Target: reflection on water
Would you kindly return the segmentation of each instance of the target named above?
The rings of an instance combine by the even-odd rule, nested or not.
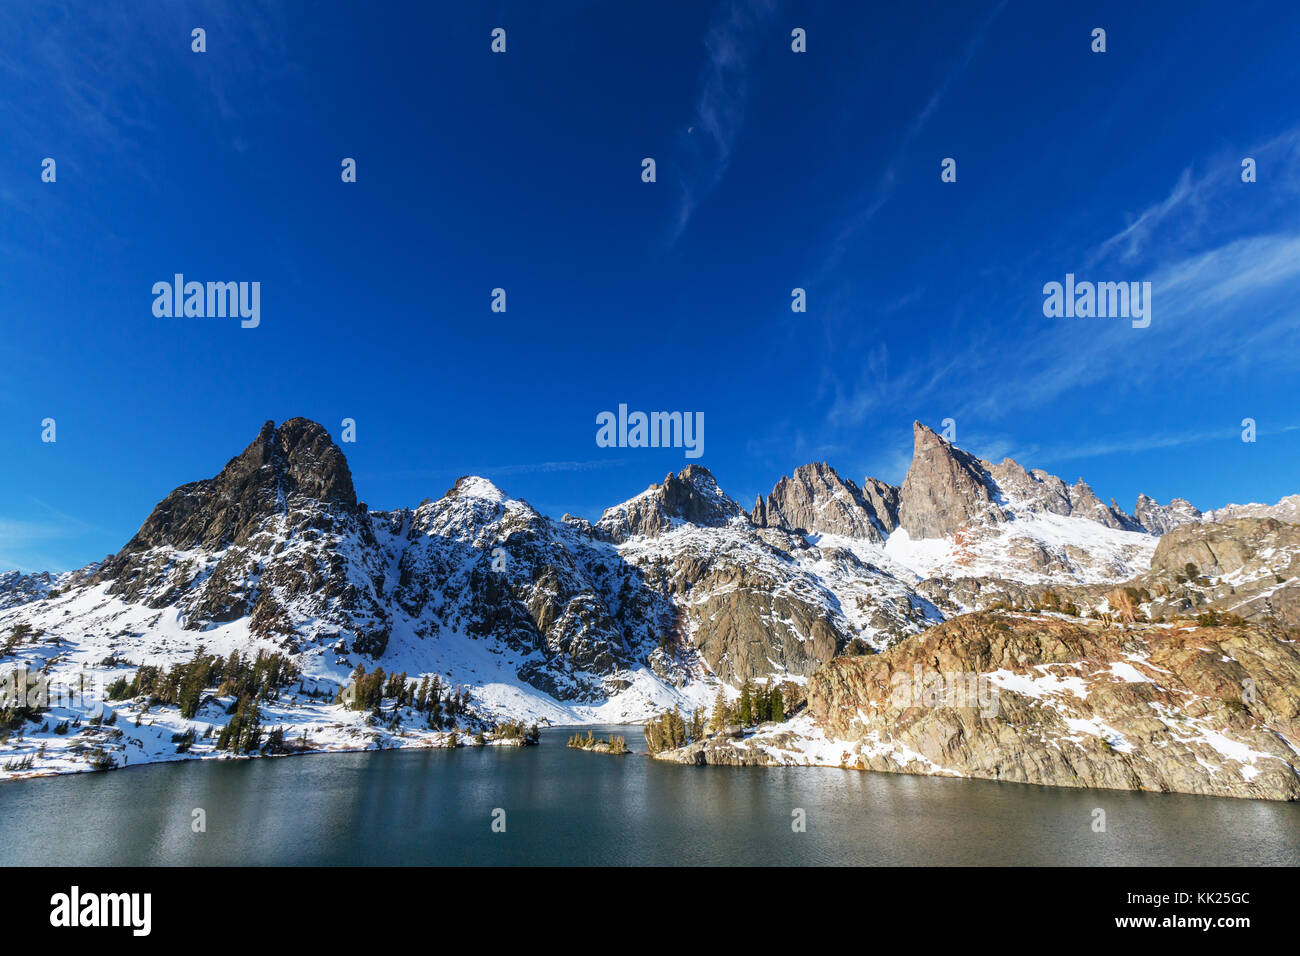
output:
[[[568,729],[544,730],[541,747],[335,754],[268,760],[191,762],[0,784],[0,863],[29,865],[202,864],[530,864],[705,865],[725,864],[1294,865],[1300,862],[1300,805],[1178,795],[1076,790],[811,768],[692,768],[653,762],[640,755],[618,757],[567,750]],[[596,733],[619,732],[640,747],[640,728],[598,728]],[[206,810],[207,833],[191,832],[194,809]],[[1093,809],[1105,809],[1107,832],[1092,832]],[[805,811],[806,833],[791,830],[794,809]],[[505,810],[506,832],[492,832],[494,809]]]

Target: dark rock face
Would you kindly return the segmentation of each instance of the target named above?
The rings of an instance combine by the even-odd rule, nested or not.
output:
[[[272,421],[263,425],[256,439],[215,477],[181,486],[160,502],[130,542],[102,565],[93,582],[111,582],[108,593],[155,608],[179,606],[186,626],[195,629],[248,616],[253,634],[291,640],[297,631],[295,615],[352,631],[357,648],[383,652],[391,626],[378,594],[380,582],[371,572],[380,565],[371,521],[356,497],[346,459],[321,425],[296,417],[277,427]]]
[[[797,467],[792,478],[782,477],[766,500],[757,503],[750,520],[758,527],[776,527],[804,533],[840,535],[882,543],[889,530],[890,520],[888,513],[883,521],[877,514],[874,505],[851,480],[843,479],[826,463],[813,463]]]
[[[273,422],[265,423],[256,439],[214,478],[181,486],[159,503],[132,540],[100,571],[100,580],[116,577],[132,553],[161,546],[185,549],[199,547],[214,549],[233,544],[246,544],[268,515],[284,509],[295,499],[310,499],[351,513],[358,505],[345,458],[321,425],[297,417],[276,428]]]
[[[995,500],[995,489],[979,459],[955,447],[920,422],[914,422],[914,457],[899,493],[899,523],[912,539],[946,537],[973,523],[1005,520],[1006,516]]]
[[[689,465],[676,475],[668,474],[661,485],[653,485],[644,493],[622,505],[607,510],[595,526],[606,540],[620,543],[634,536],[655,537],[683,522],[702,527],[720,527],[746,516],[742,508],[720,490],[711,472],[703,466]]]
[[[808,581],[807,593],[801,595],[797,583],[765,569],[746,567],[743,562],[714,561],[692,584],[709,595],[691,610],[692,616],[699,625],[696,632],[696,645],[715,674],[732,683],[770,674],[774,664],[794,674],[809,675],[835,654],[845,641]]]

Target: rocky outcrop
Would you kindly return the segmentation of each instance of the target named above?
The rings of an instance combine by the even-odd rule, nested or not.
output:
[[[1203,518],[1202,513],[1189,502],[1182,498],[1174,497],[1168,505],[1161,505],[1146,495],[1139,494],[1135,507],[1134,518],[1148,533],[1159,536],[1185,525],[1200,522]]]
[[[1132,583],[1151,596],[1145,612],[1155,619],[1196,616],[1207,613],[1226,614],[1256,622],[1300,626],[1300,526],[1268,518],[1242,518],[1213,522],[1200,522],[1175,528],[1161,538],[1153,557],[1151,571]]]
[[[739,505],[720,490],[711,472],[703,466],[689,465],[676,475],[668,474],[662,484],[651,486],[639,496],[606,511],[596,525],[597,530],[609,541],[620,543],[634,536],[655,537],[684,523],[704,527],[721,527],[738,520],[744,522],[748,517]]]
[[[805,676],[812,673],[848,642],[855,630],[837,606],[839,602],[825,582],[791,557],[809,550],[800,538],[779,532],[765,532],[766,538],[746,528],[731,528],[725,534],[688,530],[676,535],[669,548],[654,539],[636,540],[620,548],[620,557],[637,570],[649,592],[669,594],[679,611],[676,638],[696,651],[720,679],[734,684],[780,671]]]
[[[1255,503],[1242,505],[1232,504],[1205,513],[1204,520],[1211,521],[1222,521],[1245,517],[1270,518],[1289,523],[1300,523],[1300,494],[1282,497],[1276,504],[1268,505]]]
[[[892,533],[899,525],[899,488],[869,476],[864,479],[861,490],[877,520],[882,526],[886,534]]]
[[[652,755],[655,760],[693,766],[776,766],[781,762],[763,748],[749,745],[745,740],[724,736],[717,736],[694,742],[677,749],[662,751]]]
[[[1294,554],[1300,547],[1300,527],[1268,518],[1242,518],[1215,523],[1202,523],[1177,529],[1161,538],[1153,556],[1152,572],[1183,573],[1189,564],[1200,575],[1214,577],[1259,570],[1275,571],[1280,569],[1276,557],[1280,553]]]
[[[914,456],[899,493],[899,524],[914,539],[946,537],[973,523],[1006,520],[1006,515],[995,501],[995,490],[980,460],[955,447],[920,422],[914,422]]]
[[[852,480],[842,479],[832,467],[822,462],[799,466],[792,477],[782,477],[766,500],[759,499],[750,520],[758,527],[777,527],[801,533],[839,535],[882,543],[888,533],[896,523],[888,512],[883,520],[878,514],[874,505]]]
[[[261,529],[265,519],[299,501],[312,501],[347,512],[356,511],[357,501],[346,459],[320,424],[296,417],[277,428],[273,422],[265,422],[256,439],[213,478],[180,486],[159,503],[130,542],[99,571],[99,580],[117,577],[135,553],[164,546],[181,550],[193,548],[217,549],[233,544],[244,545]]]
[[[808,683],[809,710],[826,736],[842,743],[839,764],[860,769],[943,774],[1058,786],[1148,790],[1292,800],[1300,797],[1300,651],[1295,641],[1258,627],[1110,627],[1049,617],[980,613],[955,618],[876,656],[835,659]]]
[[[74,587],[93,577],[101,564],[97,562],[79,570],[56,573],[45,572],[25,573],[15,570],[0,572],[0,611],[47,598],[69,587]]]
[[[386,645],[392,625],[381,595],[383,562],[366,507],[357,501],[346,459],[321,425],[297,417],[278,426],[267,421],[254,441],[212,478],[181,486],[162,500],[123,550],[105,560],[91,583],[108,583],[108,594],[155,609],[177,607],[183,626],[194,631],[248,617],[252,634],[293,644],[300,637],[349,632],[355,647],[379,654]]]

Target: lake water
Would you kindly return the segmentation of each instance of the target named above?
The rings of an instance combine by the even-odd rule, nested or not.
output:
[[[710,865],[719,864],[1300,865],[1300,805],[1164,794],[1089,791],[812,768],[697,768],[651,762],[641,754],[619,757],[567,750],[568,729],[544,730],[541,747],[348,753],[242,761],[196,761],[0,784],[0,862],[7,865],[468,864]],[[624,733],[633,749],[643,749],[639,727],[597,729]],[[206,810],[207,833],[191,832],[194,808]],[[1095,807],[1106,813],[1106,833],[1092,831]],[[505,833],[492,832],[493,812],[505,810]],[[791,830],[795,809],[805,812],[806,833]]]

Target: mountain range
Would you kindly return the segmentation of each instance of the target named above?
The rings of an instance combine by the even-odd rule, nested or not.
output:
[[[446,493],[412,508],[373,512],[358,498],[345,457],[323,426],[300,418],[263,425],[256,438],[213,477],[182,485],[164,498],[120,551],[73,573],[0,576],[0,636],[17,633],[0,660],[66,683],[106,685],[144,665],[168,667],[190,660],[200,646],[213,655],[277,653],[292,661],[300,682],[264,704],[264,717],[324,749],[437,744],[447,738],[445,726],[380,725],[334,701],[360,668],[437,679],[464,699],[463,722],[470,729],[518,720],[556,723],[639,721],[673,705],[691,711],[754,681],[787,686],[796,702],[836,665],[886,655],[948,621],[982,611],[1071,608],[1079,616],[1110,616],[1113,588],[1124,583],[1143,595],[1139,610],[1151,625],[1213,611],[1269,626],[1300,625],[1295,558],[1300,495],[1273,505],[1231,505],[1203,514],[1182,498],[1163,505],[1140,495],[1132,514],[1100,500],[1082,478],[1073,484],[1007,459],[995,464],[978,459],[916,422],[912,462],[900,487],[869,477],[857,484],[825,463],[802,464],[747,510],[721,490],[709,469],[695,463],[590,521],[566,514],[555,521],[481,477],[460,477]],[[118,737],[98,731],[93,748],[47,732],[39,760],[20,761],[20,774],[85,769],[90,752],[135,762],[178,757],[172,736],[222,727],[234,702],[213,691],[193,720],[161,708]],[[113,708],[100,694],[53,716],[77,722]],[[0,747],[12,760],[27,752],[10,741]],[[842,726],[824,712],[817,733]]]

